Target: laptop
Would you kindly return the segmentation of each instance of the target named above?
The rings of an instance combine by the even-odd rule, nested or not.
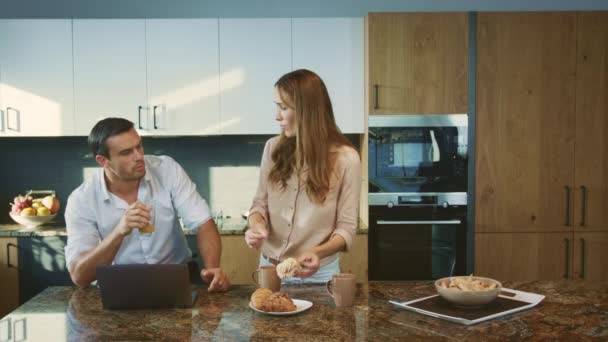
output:
[[[96,269],[97,275],[97,280],[101,293],[103,308],[112,310],[123,309],[183,308],[188,308],[192,307],[196,299],[197,292],[191,289],[188,264],[127,264],[125,265],[98,265]]]

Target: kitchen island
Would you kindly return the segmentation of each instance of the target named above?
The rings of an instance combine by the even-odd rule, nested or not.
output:
[[[14,311],[0,322],[0,338],[5,338],[7,326],[11,326],[11,340],[26,337],[26,341],[145,340],[229,340],[361,341],[426,340],[559,340],[608,340],[608,284],[579,281],[540,281],[536,282],[503,282],[505,287],[546,295],[545,301],[532,309],[469,327],[395,308],[387,300],[404,301],[434,294],[432,282],[373,282],[358,285],[355,306],[347,308],[335,308],[323,285],[285,286],[281,289],[293,298],[311,300],[314,304],[311,309],[292,316],[277,317],[257,313],[248,307],[249,297],[255,288],[247,285],[234,286],[228,293],[207,293],[205,289],[199,287],[199,295],[193,309],[118,311],[102,310],[98,288],[50,287]]]

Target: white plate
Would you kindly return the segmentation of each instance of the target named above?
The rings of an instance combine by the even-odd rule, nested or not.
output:
[[[292,300],[296,306],[297,307],[295,311],[287,312],[268,312],[260,310],[255,308],[251,302],[249,304],[250,308],[257,312],[270,315],[281,316],[293,315],[299,313],[308,309],[312,307],[313,303],[309,301],[305,300],[292,299]]]

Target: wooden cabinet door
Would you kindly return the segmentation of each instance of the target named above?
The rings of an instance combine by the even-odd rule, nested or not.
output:
[[[577,45],[576,113],[575,173],[576,177],[575,215],[574,223],[578,230],[593,231],[601,230],[608,231],[608,79],[608,12],[582,12],[577,14],[577,30],[578,34]]]
[[[581,233],[575,232],[574,236],[573,273],[574,279],[583,279],[597,281],[608,281],[608,232]]]
[[[345,253],[340,253],[340,271],[343,273],[352,273],[356,275],[356,281],[359,283],[368,283],[368,234],[357,234],[354,239],[351,250]]]
[[[18,262],[17,239],[13,237],[0,237],[0,312],[0,318],[5,316],[19,306],[19,285]]]
[[[481,276],[485,276],[499,280],[554,280],[568,278],[572,276],[573,233],[475,233],[475,263],[474,274]]]
[[[292,70],[292,53],[291,20],[287,18],[262,18],[248,19],[219,19],[220,55],[220,97],[221,119],[221,134],[280,134],[280,129],[275,119],[277,108],[273,101],[273,91],[275,82],[284,74]]]
[[[146,19],[146,50],[148,95],[152,118],[151,135],[215,135],[220,133],[219,88],[219,60],[218,19]]]
[[[253,271],[257,270],[260,257],[260,253],[259,250],[248,248],[245,242],[243,235],[221,235],[222,249],[222,254],[220,264],[223,270],[227,275],[232,284],[253,284],[253,281],[251,277]]]
[[[72,20],[62,19],[0,19],[0,44],[1,48],[0,93],[2,93],[2,106],[0,110],[4,116],[0,125],[0,136],[61,136],[74,134],[74,96],[72,58]]]
[[[365,70],[364,55],[364,22],[362,18],[292,18],[293,69],[306,68],[318,74],[325,83],[330,96],[337,125],[343,133],[364,133],[364,74]]]
[[[476,232],[509,231],[539,232],[572,229],[574,169],[575,107],[576,37],[575,33],[576,15],[572,13],[480,13],[478,17],[477,114],[476,145]]]
[[[95,123],[101,119],[108,117],[123,117],[133,121],[140,134],[145,134],[152,129],[152,122],[148,120],[146,80],[145,19],[79,19],[73,21],[73,34],[76,134],[88,136]]]
[[[467,58],[468,54],[468,18],[466,13],[369,13],[368,21],[369,114],[411,114],[466,113],[468,108]]]

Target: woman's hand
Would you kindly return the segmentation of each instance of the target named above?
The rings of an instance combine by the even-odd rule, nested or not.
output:
[[[320,260],[317,254],[313,252],[304,252],[298,257],[298,261],[301,266],[301,270],[297,272],[296,276],[301,278],[305,278],[309,277],[313,275],[317,272],[320,267]]]
[[[253,224],[245,233],[245,239],[247,244],[250,248],[254,248],[259,249],[268,236],[268,232],[263,224]]]

